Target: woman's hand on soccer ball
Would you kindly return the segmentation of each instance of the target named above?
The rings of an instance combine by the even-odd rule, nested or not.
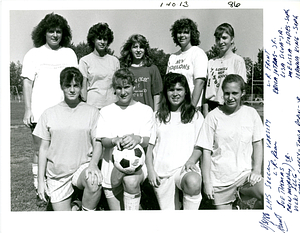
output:
[[[122,145],[122,141],[123,139],[117,136],[117,137],[111,139],[111,141],[112,145],[117,147],[118,150],[122,150],[123,149],[121,143]]]
[[[124,149],[128,149],[130,150],[135,148],[136,146],[140,141],[140,136],[132,134],[127,134],[129,135],[124,135],[122,138],[121,147]]]

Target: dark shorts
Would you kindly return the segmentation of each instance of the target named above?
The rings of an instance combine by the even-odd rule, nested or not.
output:
[[[220,102],[218,102],[207,100],[207,102],[206,102],[208,105],[208,111],[212,111],[214,109],[219,106],[222,106],[218,103]]]
[[[32,123],[31,127],[30,125],[31,132],[33,132],[35,128],[37,123]]]

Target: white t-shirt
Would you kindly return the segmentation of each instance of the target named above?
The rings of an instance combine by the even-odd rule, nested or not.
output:
[[[112,78],[116,70],[120,69],[120,65],[118,59],[114,56],[107,54],[103,57],[99,56],[93,52],[81,58],[79,62],[79,68],[83,76],[87,78],[87,103],[92,105],[98,108],[101,108],[117,101],[117,97],[114,94],[114,90],[112,86]]]
[[[105,107],[100,110],[100,117],[98,122],[96,134],[96,138],[113,138],[118,136],[121,137],[127,134],[133,134],[138,135],[144,137],[150,137],[154,122],[153,112],[152,108],[146,105],[139,102],[135,102],[134,104],[129,106],[125,109],[121,109],[119,106],[114,103]],[[111,172],[114,166],[111,160],[113,150],[105,148],[104,150],[102,166],[101,170],[104,178],[103,187],[111,188]]]
[[[190,89],[191,93],[193,92],[194,88],[194,83],[195,79],[200,78],[206,78],[207,72],[207,67],[208,59],[206,54],[202,49],[197,46],[192,46],[191,48],[186,51],[183,52],[180,50],[174,54],[171,55],[168,62],[167,73],[171,72],[183,74],[187,79]],[[203,94],[202,92],[197,106],[201,106],[202,104],[202,98]]]
[[[154,163],[154,169],[159,177],[167,177],[172,176],[177,169],[183,166],[192,154],[201,127],[204,119],[200,112],[196,112],[192,122],[184,124],[181,121],[181,112],[171,112],[171,116],[170,121],[166,124],[158,122],[160,121],[156,117],[155,126],[155,133],[151,134],[150,143],[154,145],[153,155]]]
[[[99,116],[99,111],[98,109],[83,102],[81,102],[74,108],[70,108],[64,101],[46,110],[41,116],[34,130],[33,134],[45,140],[51,141],[49,149],[47,153],[47,167],[46,172],[47,178],[53,178],[57,179],[71,175],[83,164],[90,161],[93,148],[93,139],[95,138],[96,126]]]
[[[197,145],[205,149],[212,151],[211,160],[211,178],[213,186],[226,186],[233,183],[252,169],[252,156],[253,148],[252,143],[261,140],[263,137],[263,126],[262,121],[257,112],[254,108],[242,105],[238,111],[230,115],[226,115],[218,108],[216,108],[210,112],[206,117],[199,135],[199,139]]]
[[[60,73],[64,68],[73,66],[74,67],[78,67],[77,57],[75,53],[72,49],[63,47],[57,50],[52,50],[48,45],[44,45],[38,48],[33,48],[27,52],[24,58],[22,72],[21,76],[27,78],[33,82],[32,96],[31,101],[31,107],[32,113],[34,117],[34,122],[37,122],[41,114],[48,108],[57,104],[63,100],[63,93],[60,86]]]
[[[225,59],[221,58],[214,58],[208,61],[208,73],[205,97],[206,99],[224,104],[223,93],[221,86],[222,86],[223,81],[228,74],[239,74],[244,80],[247,84],[246,68],[245,63],[243,58],[236,54],[232,53],[231,56]]]

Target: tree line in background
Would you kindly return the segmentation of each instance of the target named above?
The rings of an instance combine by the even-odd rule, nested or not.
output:
[[[255,63],[248,57],[244,57],[245,62],[247,71],[247,78],[246,93],[251,95],[252,91],[255,95],[263,96],[263,49],[259,49],[257,56],[257,60]],[[12,97],[17,97],[20,101],[20,96],[22,96],[23,80],[21,76],[22,65],[19,61],[15,62],[10,62],[10,92]],[[151,48],[151,52],[154,64],[157,66],[160,72],[163,79],[166,73],[167,65],[170,54],[166,54],[163,50],[156,48]],[[79,61],[80,58],[92,52],[87,43],[82,42],[77,45],[71,44],[70,48],[71,47],[75,52]],[[210,59],[217,56],[219,52],[215,44],[210,50],[206,52],[208,59]],[[109,48],[109,54],[113,55],[115,53]],[[235,52],[238,50],[234,47],[233,52]]]

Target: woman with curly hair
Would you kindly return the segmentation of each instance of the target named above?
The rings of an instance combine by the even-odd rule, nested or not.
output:
[[[183,192],[183,210],[198,210],[201,200],[201,174],[199,166],[199,159],[201,155],[199,148],[195,147],[203,120],[203,116],[192,104],[190,91],[187,80],[184,75],[175,73],[168,73],[165,78],[163,91],[159,108],[155,116],[155,131],[151,135],[148,148],[147,147],[146,161],[149,183],[153,186],[159,205],[162,210],[177,210],[181,208],[181,204],[179,201],[179,192]]]
[[[162,82],[160,73],[156,65],[154,65],[150,54],[150,48],[149,43],[146,38],[142,35],[138,34],[134,34],[126,41],[122,48],[120,62],[122,67],[127,67],[134,74],[136,83],[134,93],[134,99],[151,107],[155,112],[158,108],[158,106],[160,95],[161,90],[162,92]]]
[[[57,14],[51,13],[46,15],[32,31],[32,38],[35,48],[33,48],[27,52],[24,58],[21,76],[23,77],[23,91],[25,106],[25,111],[23,119],[24,124],[33,131],[36,124],[40,116],[44,110],[62,101],[63,99],[63,93],[60,87],[59,82],[60,72],[66,67],[73,66],[77,67],[78,66],[76,54],[72,49],[68,48],[72,37],[71,34],[71,30],[66,19]],[[40,142],[40,139],[33,135],[34,147],[35,152],[33,158],[32,170],[34,177],[34,185],[37,190],[37,177],[38,169],[37,165],[38,159],[38,150]]]
[[[180,46],[180,50],[170,56],[168,63],[167,73],[171,72],[183,74],[187,79],[191,93],[192,100],[192,104],[196,107],[202,106],[202,93],[206,77],[207,71],[207,65],[208,59],[204,51],[197,46],[200,44],[200,32],[198,31],[196,23],[191,20],[192,19],[184,18],[176,21],[175,22],[170,29],[173,40],[176,46]]]
[[[93,51],[79,60],[79,68],[84,78],[82,92],[82,97],[87,103],[92,105],[100,109],[103,107],[115,102],[117,99],[114,93],[112,85],[112,78],[114,73],[120,66],[118,59],[114,56],[110,55],[108,47],[112,43],[114,38],[112,30],[109,27],[107,23],[99,23],[92,26],[89,30],[87,37],[87,41],[89,46]]]

